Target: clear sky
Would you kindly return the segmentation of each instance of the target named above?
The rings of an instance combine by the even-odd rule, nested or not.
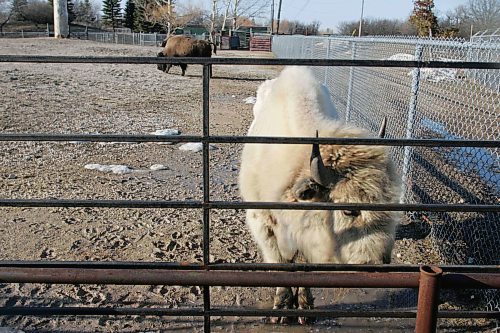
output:
[[[362,0],[282,0],[281,19],[296,20],[307,23],[317,20],[321,23],[321,29],[331,28],[335,30],[340,22],[347,21],[359,20],[361,12],[361,6]],[[365,0],[364,7],[364,18],[371,18],[405,19],[409,16],[413,8],[413,0]],[[467,3],[467,0],[434,0],[435,6],[434,11],[438,17],[455,8],[460,5]],[[276,8],[276,16],[279,0],[274,0]]]

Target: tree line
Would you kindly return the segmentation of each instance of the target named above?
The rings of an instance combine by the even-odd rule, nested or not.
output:
[[[203,0],[211,6],[203,7],[190,1],[172,0],[126,0],[122,6],[121,0],[102,0],[102,12],[97,3],[90,0],[67,0],[69,24],[74,23],[95,27],[115,29],[124,27],[136,32],[149,32],[170,33],[176,29],[192,25],[205,27],[208,32],[237,30],[243,25],[272,25],[273,32],[283,34],[317,35],[323,33],[333,33],[332,29],[320,30],[320,22],[306,23],[294,20],[281,20],[278,31],[277,22],[272,20],[268,13],[272,12],[272,0]],[[468,37],[472,28],[473,32],[500,27],[500,0],[471,0],[438,17],[435,12],[434,0],[413,0],[413,10],[408,18],[404,20],[363,18],[362,35],[407,35],[461,37]],[[9,21],[31,22],[37,25],[42,24],[53,23],[53,15],[52,0],[0,0],[0,33]],[[339,35],[358,35],[359,20],[340,23],[337,28]]]
[[[414,8],[407,20],[372,19],[364,19],[362,26],[362,35],[408,35],[450,37],[468,37],[471,33],[471,29],[474,32],[500,28],[500,0],[470,0],[464,5],[460,5],[453,9],[438,17],[435,12],[434,0],[414,0]],[[339,24],[338,28],[340,35],[358,35],[359,24],[359,20],[355,21],[343,22]]]

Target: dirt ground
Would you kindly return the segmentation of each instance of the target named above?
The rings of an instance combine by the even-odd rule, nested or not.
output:
[[[0,132],[5,133],[99,134],[147,134],[166,129],[174,129],[185,135],[200,135],[202,129],[201,66],[189,66],[185,77],[180,76],[180,67],[174,67],[169,75],[158,71],[154,65],[0,63]],[[0,197],[8,199],[75,199],[202,200],[202,152],[180,150],[182,144],[59,142],[0,142]],[[81,208],[0,208],[0,260],[13,260],[202,262],[202,214],[198,210]],[[186,308],[202,307],[203,297],[199,287],[14,284],[0,283],[0,306],[103,306]],[[259,66],[213,66],[214,77],[210,84],[210,133],[216,135],[245,135],[252,118],[252,105],[244,101],[253,96],[262,80],[276,77],[282,68]],[[64,317],[2,316],[0,320],[0,330],[32,332],[180,332],[203,331],[203,318],[109,317]],[[323,319],[310,326],[277,326],[263,323],[261,318],[214,317],[211,328],[217,332],[405,332],[413,330],[414,320],[346,319]],[[40,39],[0,39],[0,54],[14,54],[100,56],[154,56],[159,48],[100,44],[87,41]],[[244,212],[238,209],[211,212],[211,262],[260,262],[260,255],[244,224]],[[391,305],[402,308],[414,305],[415,295],[406,291],[395,292],[389,296],[383,290],[313,290],[317,306],[327,308],[340,303],[346,308],[379,309]],[[237,181],[241,144],[215,144],[210,153],[211,200],[239,200]],[[439,257],[431,251],[424,228],[401,226],[393,256],[394,263],[420,263],[439,262]],[[273,292],[272,288],[228,288],[212,287],[212,306],[270,307]],[[269,53],[219,50],[217,57],[271,57]],[[89,164],[129,166],[130,172],[114,173],[85,168]],[[467,332],[468,323],[455,326],[444,325],[442,330]],[[485,329],[480,321],[474,331]]]

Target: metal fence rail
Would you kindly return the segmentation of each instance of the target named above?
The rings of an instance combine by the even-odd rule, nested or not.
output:
[[[482,68],[498,69],[500,65],[496,63],[476,64],[402,61],[302,60],[271,61],[262,59],[130,58],[125,57],[107,58],[0,56],[0,62],[34,62],[76,63],[89,62],[114,63],[188,63],[203,64],[203,136],[188,137],[203,142],[203,201],[196,202],[114,201],[42,200],[16,200],[0,199],[0,206],[45,207],[49,206],[136,207],[161,207],[198,208],[203,211],[203,266],[172,264],[144,267],[155,263],[129,263],[124,267],[117,263],[63,263],[0,262],[0,282],[83,283],[199,285],[203,287],[203,308],[171,311],[160,309],[133,309],[31,308],[1,308],[0,314],[64,315],[79,314],[132,314],[204,316],[204,330],[209,333],[211,316],[225,314],[253,316],[263,315],[298,314],[298,310],[256,310],[212,309],[210,299],[210,286],[217,285],[244,286],[277,286],[294,285],[325,287],[404,287],[419,288],[421,295],[417,313],[409,311],[399,315],[391,311],[371,311],[360,313],[336,311],[309,310],[299,313],[317,316],[345,316],[416,317],[417,332],[432,332],[438,316],[448,318],[461,316],[499,318],[499,311],[479,311],[437,312],[436,302],[440,284],[445,288],[477,288],[498,289],[500,285],[500,268],[496,266],[465,268],[444,267],[444,274],[439,267],[421,267],[417,272],[415,266],[405,268],[387,265],[377,266],[326,265],[267,266],[263,264],[217,265],[210,262],[210,215],[212,209],[275,207],[282,209],[348,209],[352,204],[241,203],[211,201],[210,195],[209,144],[216,141],[235,143],[253,142],[270,143],[340,142],[344,139],[214,137],[209,134],[209,101],[210,65],[215,64],[288,64],[322,66],[331,65],[342,66],[364,66],[370,69],[387,65],[393,67],[410,67],[414,66],[435,68],[441,65],[469,69],[478,66]],[[421,203],[384,205],[353,204],[359,208],[370,210],[463,211],[499,214],[500,207],[492,203],[473,202],[461,205],[434,203],[425,205]],[[498,148],[498,140],[457,140],[453,138],[434,138],[430,140],[400,140],[394,137],[390,139],[374,139],[365,143],[361,140],[352,139],[343,143],[356,144],[377,144],[401,146],[448,147],[477,146]],[[27,133],[19,135],[1,134],[0,141],[54,141],[84,139],[96,141],[130,141],[131,136],[96,135],[92,136],[52,135],[39,135]],[[187,137],[170,138],[153,136],[134,136],[137,141],[143,142],[187,140]]]
[[[500,71],[493,69],[426,69],[419,67],[409,70],[401,68],[373,68],[353,66],[349,68],[341,67],[317,67],[313,69],[317,78],[326,85],[343,121],[374,130],[383,117],[387,117],[389,129],[386,136],[390,138],[423,139],[440,138],[444,139],[499,140]],[[500,194],[499,147],[477,148],[457,148],[437,147],[430,149],[407,146],[392,148],[393,157],[403,178],[403,189],[402,202],[429,204],[446,202],[491,204],[498,205],[498,198]],[[422,62],[445,61],[451,64],[467,61],[500,63],[500,45],[497,32],[476,34],[471,40],[398,37],[329,38],[323,37],[275,36],[273,40],[273,51],[279,58],[405,60]],[[500,215],[496,213],[467,214],[463,213],[431,213],[409,212],[409,219],[427,221],[434,248],[444,257],[447,264],[499,264]],[[488,296],[490,300],[488,308],[500,310],[500,295],[496,293]]]

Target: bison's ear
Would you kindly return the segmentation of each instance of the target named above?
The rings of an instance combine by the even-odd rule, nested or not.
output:
[[[323,196],[326,189],[312,180],[308,178],[304,178],[297,181],[292,188],[292,193],[296,200],[301,201],[320,201]]]

